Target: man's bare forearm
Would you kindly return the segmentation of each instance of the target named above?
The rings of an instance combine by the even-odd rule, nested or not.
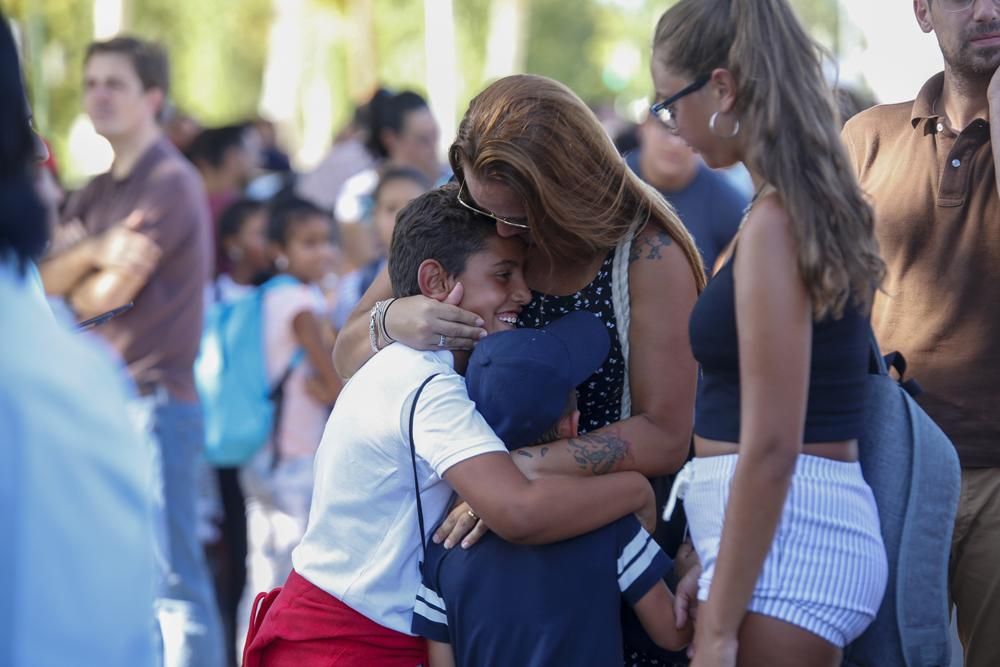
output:
[[[94,317],[132,301],[148,280],[148,275],[137,275],[115,270],[103,270],[88,277],[74,290],[68,296],[70,306],[81,320]]]
[[[50,295],[64,297],[68,295],[90,274],[97,268],[95,262],[92,239],[86,239],[71,248],[57,255],[45,258],[39,267],[46,293]]]

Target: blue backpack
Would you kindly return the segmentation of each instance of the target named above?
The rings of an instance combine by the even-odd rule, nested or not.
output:
[[[843,667],[939,667],[950,664],[950,609],[948,585],[948,567],[954,521],[959,498],[961,473],[957,453],[949,439],[913,399],[921,390],[913,380],[903,381],[906,365],[899,352],[883,357],[872,335],[871,369],[867,380],[869,393],[865,426],[859,449],[862,472],[876,499],[888,559],[889,576],[883,601],[874,621],[861,636],[844,649]],[[889,375],[889,368],[897,370],[900,381]]]
[[[204,412],[206,459],[215,466],[239,466],[253,457],[264,445],[277,428],[283,386],[304,355],[300,348],[294,353],[288,367],[276,384],[271,385],[267,377],[263,319],[263,303],[265,294],[272,288],[299,282],[290,276],[278,275],[255,289],[253,293],[232,301],[215,304],[207,313],[198,357],[195,363],[195,377]]]

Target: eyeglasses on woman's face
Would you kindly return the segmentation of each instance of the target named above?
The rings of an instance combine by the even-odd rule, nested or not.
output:
[[[514,219],[501,217],[472,205],[463,198],[463,192],[468,193],[464,179],[461,183],[457,196],[458,203],[467,209],[479,215],[484,216],[502,224],[521,230],[531,230],[526,218],[518,218]]]
[[[650,109],[650,113],[655,117],[668,129],[673,132],[677,132],[676,111],[671,107],[677,102],[684,97],[698,91],[706,85],[710,79],[710,75],[706,75],[698,78],[693,82],[676,93],[661,102],[654,104]]]

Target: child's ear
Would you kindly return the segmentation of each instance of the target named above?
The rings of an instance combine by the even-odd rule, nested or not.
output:
[[[560,418],[556,428],[558,437],[562,439],[578,438],[579,434],[579,424],[580,414],[579,410],[574,410],[573,412]]]
[[[454,281],[438,260],[428,259],[422,262],[418,268],[418,285],[423,295],[439,301],[444,301],[454,286]]]

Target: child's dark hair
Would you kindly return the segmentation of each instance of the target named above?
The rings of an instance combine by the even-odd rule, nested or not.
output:
[[[388,150],[382,141],[381,134],[383,130],[390,129],[397,133],[401,132],[404,126],[406,114],[413,111],[424,109],[428,107],[426,100],[418,94],[412,91],[403,91],[395,94],[385,89],[379,89],[369,103],[369,134],[366,146],[371,154],[378,159],[388,158]]]
[[[377,202],[384,187],[389,183],[399,180],[409,180],[415,183],[424,190],[430,189],[432,185],[423,173],[411,167],[393,167],[384,172],[381,176],[372,196],[373,201]]]
[[[420,294],[417,272],[421,263],[428,259],[437,260],[451,276],[464,272],[468,257],[484,249],[489,239],[496,235],[494,222],[467,209],[457,202],[458,183],[450,183],[417,197],[399,212],[392,240],[388,264],[389,273],[395,298]]]
[[[249,218],[262,211],[266,210],[266,205],[262,202],[247,198],[236,200],[226,207],[220,215],[218,226],[218,239],[220,243],[227,238],[238,235]]]
[[[282,246],[286,245],[294,226],[310,218],[321,217],[330,221],[332,234],[332,217],[329,211],[319,207],[308,201],[294,196],[285,196],[272,203],[268,229],[268,239]]]
[[[186,154],[189,160],[197,166],[203,164],[216,168],[222,165],[228,152],[233,149],[243,147],[247,131],[247,126],[242,124],[204,129],[194,138]]]
[[[557,422],[550,427],[533,445],[540,445],[550,443],[560,439],[559,426],[563,419],[570,415],[578,409],[578,397],[576,389],[572,389],[568,397],[567,403],[562,414]]]

